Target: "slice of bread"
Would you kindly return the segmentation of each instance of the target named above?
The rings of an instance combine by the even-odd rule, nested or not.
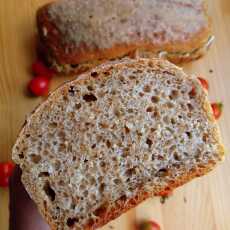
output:
[[[58,0],[47,5],[39,9],[37,16],[37,22],[40,40],[40,46],[42,51],[50,64],[59,72],[82,72],[104,61],[128,56],[133,57],[137,53],[143,57],[150,57],[157,56],[166,58],[176,63],[187,62],[201,57],[207,50],[214,38],[211,35],[210,22],[204,0],[176,0],[172,1],[158,0],[86,0],[82,1],[76,0]]]
[[[216,164],[223,159],[224,150],[220,140],[218,128],[205,92],[196,77],[186,75],[181,69],[166,61],[155,59],[139,59],[137,60],[126,60],[104,64],[87,73],[83,74],[77,79],[62,86],[52,93],[45,102],[36,109],[27,120],[13,148],[13,160],[22,168],[22,180],[26,189],[46,219],[54,229],[94,229],[110,221],[149,197],[160,194],[164,191],[169,191],[187,182],[195,177],[201,176],[213,169]]]

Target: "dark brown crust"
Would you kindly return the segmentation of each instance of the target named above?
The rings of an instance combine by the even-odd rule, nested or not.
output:
[[[150,193],[142,191],[140,191],[137,196],[130,199],[122,199],[122,198],[116,202],[114,206],[115,208],[112,209],[108,212],[104,212],[100,217],[99,222],[89,225],[88,225],[83,229],[88,230],[94,230],[104,225],[120,216],[120,215],[125,213],[125,212],[141,203],[143,201],[154,196],[161,196],[162,193],[167,192],[173,191],[176,188],[184,184],[197,177],[203,176],[213,169],[215,163],[210,162],[209,167],[199,171],[195,170],[191,170],[188,174],[183,176],[179,181],[171,182],[167,185],[165,189],[156,193]]]
[[[200,47],[207,41],[209,36],[211,35],[210,20],[208,26],[204,27],[189,40],[185,42],[181,41],[172,42],[167,44],[155,44],[148,42],[139,41],[138,43],[132,44],[116,44],[112,47],[107,49],[99,49],[87,47],[85,44],[82,44],[78,47],[71,47],[71,44],[64,45],[62,39],[62,35],[58,29],[55,26],[48,14],[49,4],[38,10],[37,16],[37,23],[41,44],[42,42],[43,51],[50,56],[59,64],[79,64],[96,60],[108,60],[122,57],[138,49],[146,50],[154,53],[158,53],[159,51],[174,52],[190,52]],[[168,58],[171,62],[178,63],[188,62],[203,56],[203,53],[198,53],[194,55],[183,57],[175,55],[174,57]],[[46,28],[47,32],[47,36],[44,37],[43,28]],[[64,51],[69,50],[69,53]],[[205,14],[207,14],[205,8]]]

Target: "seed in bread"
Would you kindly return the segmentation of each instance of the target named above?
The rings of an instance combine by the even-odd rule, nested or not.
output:
[[[52,93],[45,102],[40,105],[28,119],[19,136],[13,149],[13,160],[22,168],[22,182],[43,215],[54,229],[95,229],[110,221],[149,197],[161,194],[165,191],[169,191],[187,182],[195,177],[204,175],[214,167],[222,159],[224,154],[217,125],[212,113],[206,92],[196,78],[185,74],[182,70],[166,61],[154,59],[138,59],[109,63],[98,67],[71,82],[65,84]]]

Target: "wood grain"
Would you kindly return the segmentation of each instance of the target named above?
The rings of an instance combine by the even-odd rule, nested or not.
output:
[[[35,58],[35,40],[36,36],[35,17],[35,13],[38,7],[50,0],[25,0],[21,1],[15,0],[2,0],[0,3],[0,161],[10,160],[11,148],[16,138],[17,133],[25,118],[25,115],[29,113],[42,98],[31,98],[25,95],[25,87],[31,76],[30,68],[31,64]],[[132,228],[134,219],[154,219],[158,221],[164,230],[230,230],[230,159],[227,155],[225,162],[209,175],[205,177],[198,179],[175,191],[174,195],[163,205],[160,203],[158,198],[150,199],[116,220],[104,227],[103,230],[108,230],[114,227],[114,230],[131,230]],[[214,33],[216,37],[215,45],[211,49],[207,56],[200,60],[191,64],[184,66],[186,71],[204,76],[208,78],[211,86],[210,93],[210,97],[211,101],[224,101],[224,114],[219,122],[227,153],[230,147],[229,141],[230,135],[230,94],[230,0],[210,0],[209,5],[214,24]],[[6,190],[0,189],[0,229],[4,230],[8,229],[8,194]],[[68,78],[60,77],[53,80],[52,85],[52,89]],[[213,69],[213,73],[209,72]]]

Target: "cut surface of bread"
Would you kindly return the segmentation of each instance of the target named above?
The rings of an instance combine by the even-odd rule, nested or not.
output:
[[[76,80],[64,84],[50,95],[31,115],[26,121],[13,148],[13,160],[22,168],[22,182],[43,215],[54,229],[94,229],[103,225],[149,197],[160,194],[164,191],[171,190],[187,182],[193,178],[206,174],[224,157],[224,151],[220,139],[218,128],[205,92],[196,77],[186,75],[181,69],[166,61],[155,59],[139,59],[107,63],[79,76]]]
[[[82,65],[90,62],[93,67],[96,61],[103,61],[122,57],[138,51],[140,54],[147,53],[152,56],[162,56],[162,52],[166,58],[178,63],[197,59],[205,53],[213,39],[211,35],[210,22],[204,0],[137,0],[87,0],[83,1],[77,0],[58,0],[43,7],[38,11],[37,20],[40,40],[45,54],[49,56],[49,61],[58,70],[63,72],[72,71],[79,71],[83,69]],[[72,68],[62,68],[69,64]]]

